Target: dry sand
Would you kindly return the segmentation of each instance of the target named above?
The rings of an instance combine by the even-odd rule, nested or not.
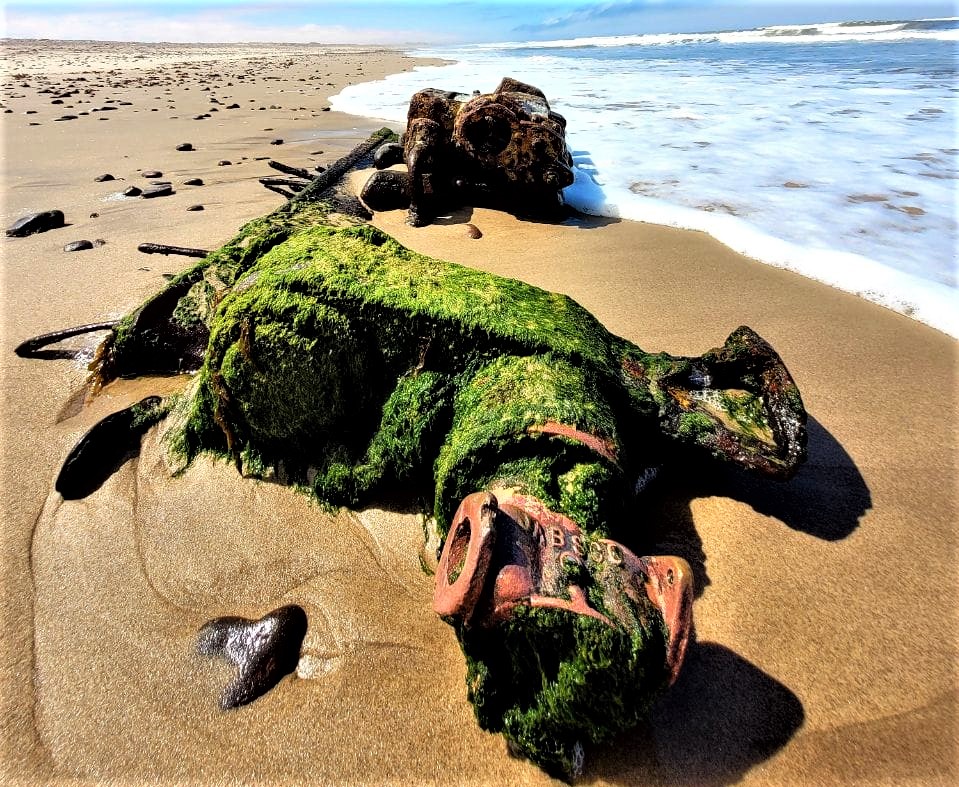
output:
[[[413,65],[393,52],[342,49],[151,47],[17,43],[9,46],[2,101],[4,226],[30,211],[60,208],[71,226],[24,239],[2,239],[2,367],[3,642],[0,684],[3,775],[9,782],[212,783],[548,783],[535,767],[509,757],[501,739],[478,730],[465,697],[464,668],[452,631],[431,613],[431,580],[419,569],[420,521],[415,515],[371,511],[330,516],[287,488],[240,478],[233,467],[202,460],[179,479],[168,478],[151,431],[140,454],[85,501],[63,502],[51,484],[66,453],[90,424],[148,393],[176,390],[182,379],[116,383],[85,408],[78,405],[86,372],[80,362],[19,360],[11,349],[29,335],[128,313],[187,261],[137,254],[142,240],[212,248],[229,239],[243,222],[281,203],[255,181],[270,173],[260,155],[300,166],[328,163],[377,124],[320,109],[342,85]],[[613,330],[647,349],[694,355],[719,344],[737,324],[750,324],[778,349],[798,382],[811,417],[809,460],[795,480],[781,485],[696,466],[674,468],[636,511],[636,548],[680,554],[693,564],[697,578],[696,641],[679,682],[659,703],[647,725],[594,752],[583,782],[621,784],[953,784],[957,781],[956,342],[942,334],[848,295],[741,257],[700,234],[626,222],[586,221],[553,227],[478,209],[459,212],[427,229],[410,229],[400,213],[380,214],[376,222],[417,250],[569,293]],[[191,654],[197,630],[208,618],[229,614],[256,616],[290,601],[303,605],[311,621],[298,674],[244,709],[222,714],[215,704],[227,670]],[[152,167],[176,184],[176,195],[150,200],[113,198]],[[99,249],[64,254],[63,244],[82,238],[107,240]],[[80,115],[113,99],[119,110]],[[74,344],[92,352],[98,337],[87,336]],[[478,240],[466,236],[467,220],[484,232]],[[105,171],[125,181],[93,183]],[[175,144],[189,141],[197,151],[174,152]],[[50,104],[69,87],[82,91]],[[180,186],[196,175],[206,186]]]

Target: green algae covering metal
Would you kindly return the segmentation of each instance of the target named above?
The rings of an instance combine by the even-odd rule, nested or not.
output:
[[[448,569],[438,573],[437,608],[454,629],[467,659],[467,693],[482,727],[503,733],[515,750],[564,779],[579,773],[585,745],[606,739],[640,720],[655,693],[676,677],[688,635],[691,594],[686,564],[671,558],[638,558],[608,538],[635,500],[638,479],[679,450],[702,452],[779,479],[791,476],[805,456],[805,413],[798,390],[776,353],[748,327],[738,328],[722,346],[694,359],[649,353],[607,331],[590,313],[566,296],[415,253],[363,221],[354,200],[337,188],[335,171],[273,213],[243,226],[236,238],[189,269],[114,328],[92,365],[96,382],[153,372],[197,372],[184,394],[149,410],[154,421],[165,417],[163,439],[175,473],[205,451],[233,460],[244,474],[289,482],[327,505],[356,507],[387,500],[413,504],[432,515]],[[392,136],[383,129],[341,167],[340,175]],[[483,489],[501,496],[466,504]],[[442,594],[469,585],[453,604]],[[486,512],[467,516],[471,504]]]

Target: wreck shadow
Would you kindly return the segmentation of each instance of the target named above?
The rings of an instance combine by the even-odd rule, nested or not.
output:
[[[697,498],[719,496],[745,503],[762,515],[776,518],[787,526],[826,541],[839,541],[856,531],[860,520],[872,506],[871,492],[853,459],[821,423],[810,417],[808,424],[808,459],[790,481],[778,483],[733,466],[702,458],[673,461],[646,493],[641,502],[644,522],[642,535],[631,534],[624,542],[640,554],[671,554],[685,559],[693,569],[695,594],[698,598],[710,583],[706,568],[706,556],[692,516],[691,501]]]
[[[723,785],[739,782],[747,771],[771,757],[789,741],[804,723],[805,715],[801,701],[789,688],[731,650],[719,644],[691,642],[684,667],[676,684],[654,705],[648,721],[605,747],[597,748],[591,762],[587,764],[587,777],[620,783]]]

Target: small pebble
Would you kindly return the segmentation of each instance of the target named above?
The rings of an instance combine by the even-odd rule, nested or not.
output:
[[[94,178],[94,182],[103,182],[112,181],[116,179],[112,174],[106,173]]]
[[[204,181],[200,178],[191,178],[184,181],[182,185],[193,186],[200,186],[204,185]]]
[[[232,162],[228,160],[221,160],[219,161],[218,162],[218,166],[228,166],[232,164]]]
[[[141,195],[142,191],[141,189],[135,186],[131,186],[123,191],[123,195],[127,197],[136,197]]]
[[[193,145],[188,142],[184,143],[176,145],[176,151],[193,151],[194,149]]]
[[[282,140],[284,139],[275,139],[270,142],[271,145],[282,145],[284,141]]]
[[[93,243],[88,240],[80,240],[66,244],[63,248],[63,252],[72,252],[90,249],[93,248]]]
[[[157,178],[162,177],[163,173],[161,171],[153,170],[146,170],[141,173],[142,176],[146,178]]]
[[[482,237],[482,233],[473,223],[468,223],[465,227],[467,236],[473,239],[478,239]]]
[[[188,206],[187,211],[200,211],[204,210],[204,206],[201,204],[195,204],[195,205]]]
[[[98,218],[100,214],[98,212],[94,212],[90,214],[90,218]]]

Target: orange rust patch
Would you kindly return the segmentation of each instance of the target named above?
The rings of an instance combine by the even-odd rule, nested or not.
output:
[[[617,448],[613,442],[607,439],[579,430],[572,426],[552,421],[548,421],[541,425],[532,425],[526,430],[530,434],[537,433],[554,436],[562,436],[580,443],[611,462],[618,465],[618,459]]]

